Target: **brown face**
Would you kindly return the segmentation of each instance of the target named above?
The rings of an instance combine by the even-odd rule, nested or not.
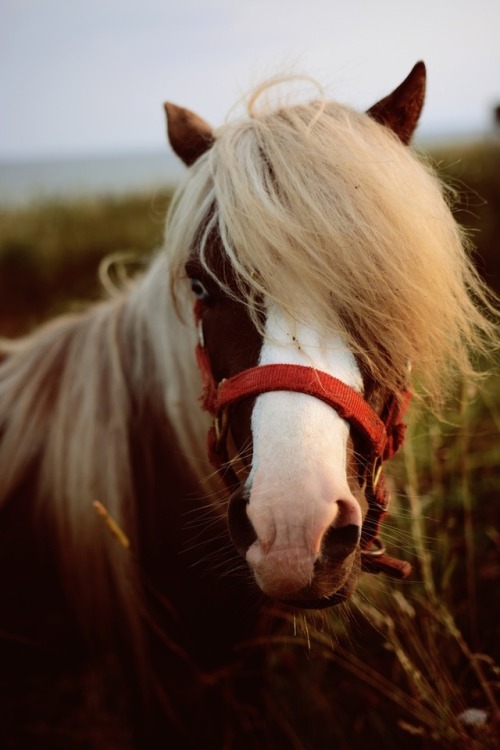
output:
[[[193,295],[197,299],[204,342],[212,373],[216,383],[231,377],[242,371],[257,365],[262,347],[262,337],[253,322],[243,301],[238,298],[238,290],[228,266],[221,262],[222,253],[215,238],[211,244],[211,269],[218,278],[222,278],[229,284],[234,297],[226,293],[203,267],[200,261],[194,256],[186,263],[186,273],[190,280]],[[251,432],[249,427],[254,399],[247,399],[236,404],[232,411],[231,424],[231,435],[243,463],[250,465],[251,459]]]
[[[252,570],[259,586],[268,596],[302,606],[316,607],[327,606],[348,596],[354,588],[360,571],[359,537],[364,510],[349,427],[330,406],[308,394],[277,391],[240,402],[230,413],[230,427],[233,439],[246,467],[240,486],[230,500],[228,514],[230,530],[234,543]],[[258,364],[288,363],[309,366],[332,375],[361,393],[363,389],[362,378],[353,356],[340,338],[327,338],[314,322],[298,322],[293,332],[283,311],[271,303],[267,307],[264,339],[260,336],[250,319],[243,302],[228,298],[194,258],[188,262],[186,270],[192,281],[193,292],[199,299],[205,346],[217,381]],[[417,123],[424,99],[425,85],[425,65],[418,62],[405,81],[388,96],[375,104],[368,112],[373,119],[394,131],[403,143],[408,143]],[[171,104],[166,104],[169,138],[174,151],[189,166],[211,148],[215,138],[211,127],[194,113]],[[224,282],[230,280],[216,252],[213,259],[215,275]],[[370,402],[376,404],[377,393],[368,386]]]
[[[229,530],[235,546],[250,566],[261,589],[270,597],[305,607],[325,607],[345,599],[354,590],[360,571],[359,542],[363,500],[358,480],[358,469],[347,425],[331,407],[304,393],[274,392],[239,401],[230,411],[231,444],[241,460],[240,485],[230,498],[228,510]],[[362,381],[354,359],[340,340],[326,341],[311,327],[301,323],[293,335],[286,330],[285,318],[277,308],[270,306],[265,328],[268,335],[263,339],[252,321],[244,303],[237,298],[237,291],[229,272],[222,267],[216,243],[212,243],[211,269],[229,284],[236,299],[224,292],[195,256],[189,260],[185,268],[197,300],[205,347],[216,382],[262,363],[313,364],[361,389]]]

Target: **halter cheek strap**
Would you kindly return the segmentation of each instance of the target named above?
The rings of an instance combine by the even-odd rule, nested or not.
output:
[[[391,397],[380,417],[357,391],[327,373],[311,367],[287,364],[262,365],[247,369],[230,378],[216,382],[204,343],[198,305],[195,312],[199,330],[199,341],[196,351],[197,360],[202,376],[203,388],[201,406],[215,418],[208,435],[208,454],[210,462],[218,470],[228,489],[233,490],[240,484],[228,457],[227,440],[230,407],[244,399],[255,397],[263,393],[282,390],[303,393],[318,398],[333,408],[341,418],[350,423],[358,450],[365,458],[360,473],[368,506],[361,533],[362,567],[367,572],[386,572],[398,578],[406,578],[411,571],[411,564],[388,556],[378,535],[381,522],[387,511],[389,496],[383,475],[383,463],[395,454],[403,442],[406,427],[403,418],[412,394],[406,390]]]

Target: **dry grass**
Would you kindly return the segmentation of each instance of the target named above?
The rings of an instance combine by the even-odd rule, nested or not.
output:
[[[442,424],[431,418],[415,420],[395,470],[395,496],[391,517],[383,532],[393,551],[412,560],[415,572],[410,580],[399,584],[366,577],[354,608],[347,614],[347,630],[339,629],[336,611],[319,628],[310,623],[308,637],[313,655],[316,649],[325,663],[320,669],[317,663],[308,677],[315,687],[322,686],[322,702],[329,693],[329,722],[333,711],[342,719],[332,736],[338,748],[360,748],[376,738],[375,745],[386,748],[408,747],[477,750],[498,747],[500,736],[499,691],[500,687],[498,606],[497,585],[500,571],[497,497],[500,493],[499,461],[500,407],[500,379],[495,368],[479,393],[464,388],[454,410],[450,410]]]

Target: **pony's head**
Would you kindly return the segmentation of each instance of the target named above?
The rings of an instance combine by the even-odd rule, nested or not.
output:
[[[363,565],[363,556],[372,554],[377,524],[370,515],[378,503],[379,515],[385,508],[385,494],[378,485],[377,465],[388,454],[383,423],[380,446],[369,425],[397,412],[403,399],[410,361],[424,393],[436,397],[441,391],[445,363],[467,370],[467,346],[484,323],[467,292],[478,285],[464,254],[462,240],[434,174],[414,157],[407,145],[416,126],[424,99],[425,67],[419,62],[402,85],[363,114],[321,98],[291,106],[258,105],[273,82],[258,90],[248,102],[249,117],[215,129],[189,111],[167,103],[168,131],[172,148],[191,169],[173,201],[167,227],[167,243],[173,269],[173,290],[178,300],[191,293],[199,332],[198,359],[206,385],[202,404],[216,417],[210,443],[212,456],[231,489],[228,514],[230,534],[265,595],[304,606],[323,606],[343,599],[353,591]]]

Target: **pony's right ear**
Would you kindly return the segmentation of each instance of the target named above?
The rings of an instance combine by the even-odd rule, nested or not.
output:
[[[167,127],[168,137],[173,150],[187,166],[191,165],[204,153],[209,149],[215,140],[211,126],[197,115],[189,110],[168,102],[164,106],[167,117]]]

